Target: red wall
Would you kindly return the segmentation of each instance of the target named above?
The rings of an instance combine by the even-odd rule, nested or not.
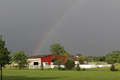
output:
[[[41,59],[41,63],[46,62],[48,62],[49,66],[52,61],[52,59],[54,56],[59,59],[63,59],[62,63],[61,64],[65,63],[65,61],[66,57],[62,57],[57,55],[51,56],[52,55],[46,57],[42,58]]]
[[[59,61],[59,59],[62,60],[61,64],[65,63],[65,61],[66,57],[55,55],[54,55],[51,57],[57,58]]]
[[[41,58],[41,63],[46,62],[48,62],[49,66],[50,65],[52,58],[52,56],[46,56],[48,57]]]

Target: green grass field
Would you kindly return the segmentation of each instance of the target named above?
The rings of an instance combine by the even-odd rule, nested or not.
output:
[[[9,70],[5,69],[7,70],[3,70],[3,80],[104,80],[102,79],[107,80],[120,80],[120,71],[118,71],[112,72],[108,70],[103,70],[103,68],[100,72],[100,70],[95,71],[95,70],[77,71],[74,70],[70,71],[64,70],[66,71],[51,70],[42,70],[44,71],[38,70]]]
[[[116,65],[116,67],[119,71],[115,71],[113,72],[109,70],[111,69],[107,68],[97,68],[89,69],[85,69],[85,71],[76,71],[75,69],[71,70],[62,70],[60,71],[56,69],[47,70],[43,70],[43,71],[39,69],[34,70],[24,69],[20,70],[16,69],[9,69],[9,67],[6,68],[8,69],[3,69],[3,80],[120,80],[120,69],[120,65]]]

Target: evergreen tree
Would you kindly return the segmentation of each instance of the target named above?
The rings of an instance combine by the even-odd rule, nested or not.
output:
[[[116,71],[115,67],[112,63],[112,66],[110,68],[111,71]]]
[[[79,64],[77,64],[76,69],[78,71],[80,71],[80,67]]]

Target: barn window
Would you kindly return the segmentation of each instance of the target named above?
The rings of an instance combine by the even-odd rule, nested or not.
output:
[[[38,62],[34,62],[34,65],[38,65]]]
[[[48,62],[43,62],[44,65],[48,65]]]

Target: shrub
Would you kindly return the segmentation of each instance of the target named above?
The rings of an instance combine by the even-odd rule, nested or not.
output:
[[[43,62],[41,65],[41,70],[45,69],[44,68]]]
[[[58,64],[58,70],[62,69],[61,68],[60,66],[61,64],[61,59],[57,60],[55,63],[57,66]]]
[[[112,66],[110,68],[111,71],[116,71],[118,70],[114,68],[116,67],[112,64]]]
[[[69,69],[69,70],[73,68],[75,66],[74,61],[69,58],[66,58],[65,67],[65,69]]]
[[[78,71],[80,71],[80,67],[79,64],[77,64],[76,69]]]

